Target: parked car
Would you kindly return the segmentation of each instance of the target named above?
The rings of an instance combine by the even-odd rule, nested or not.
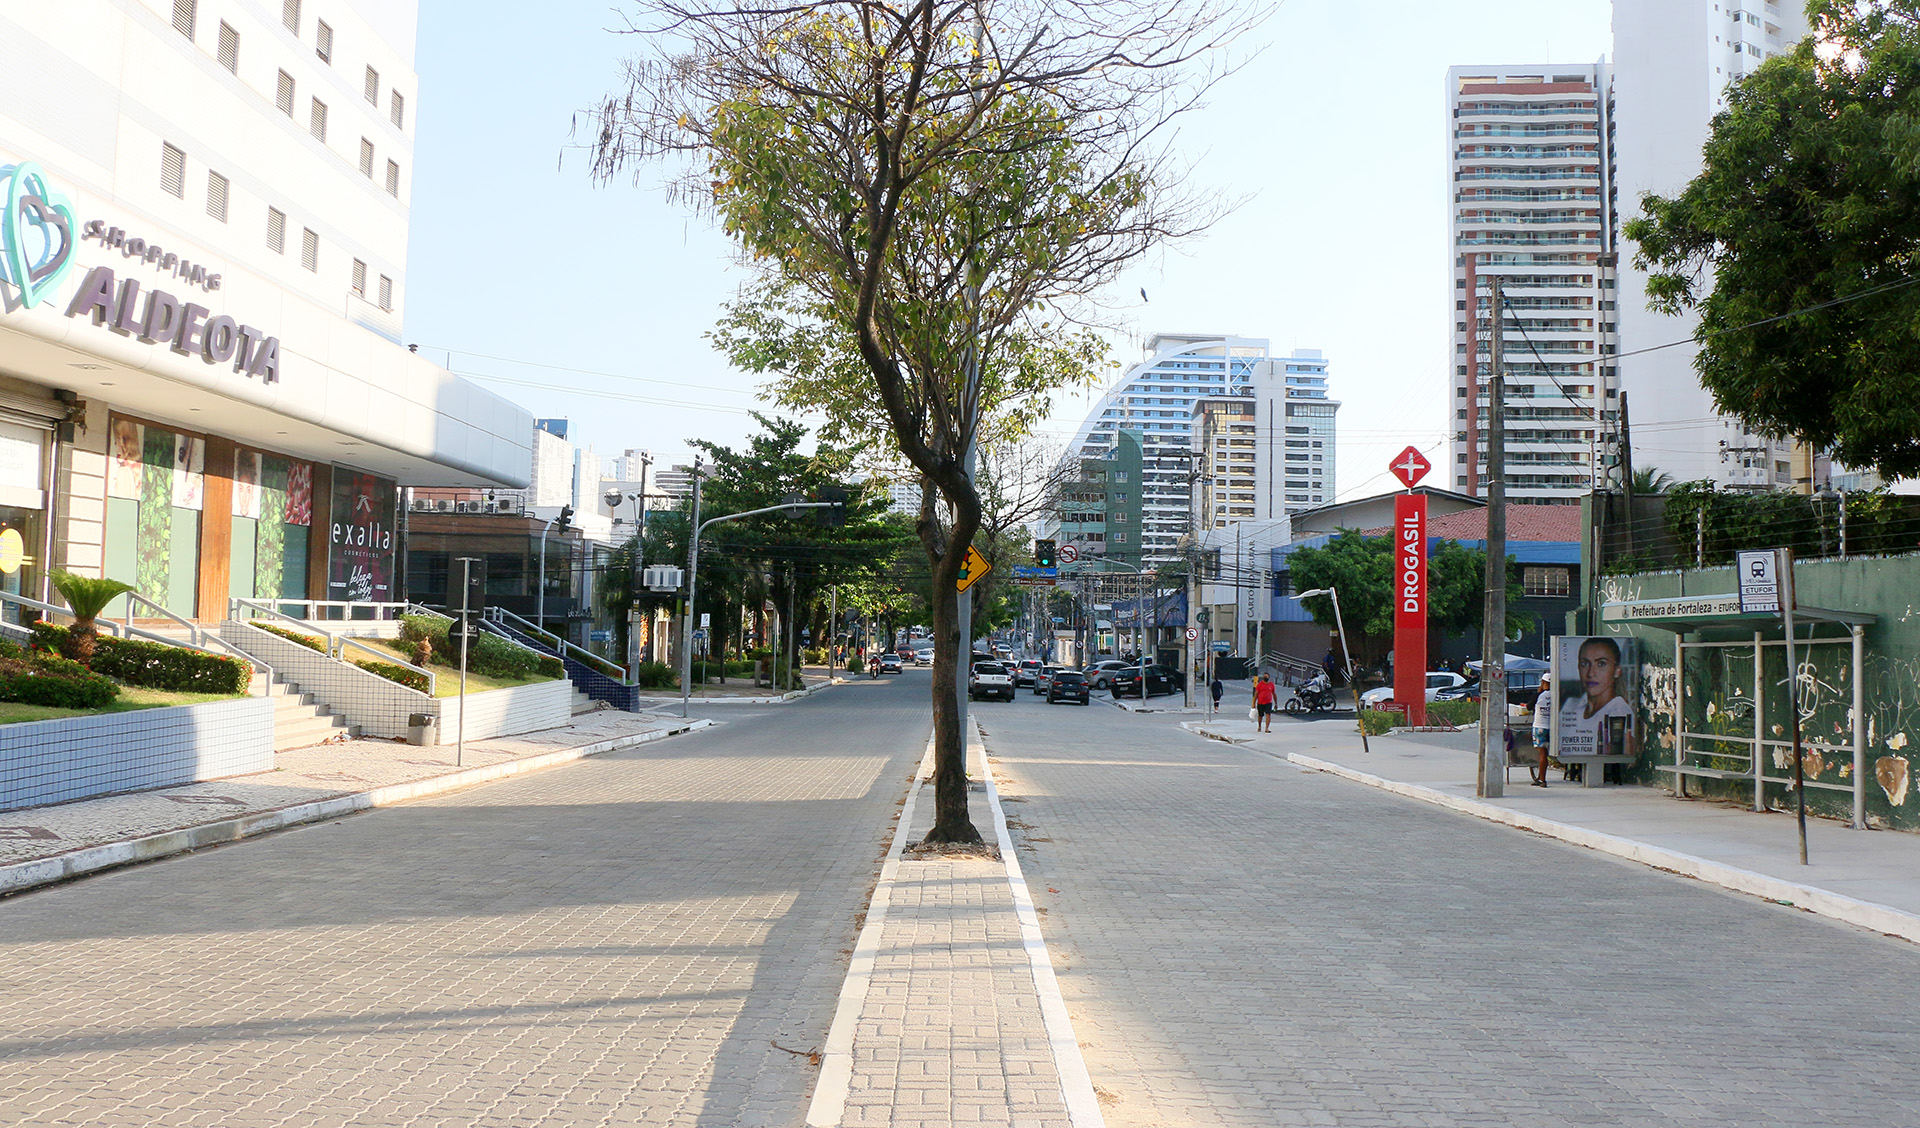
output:
[[[903,664],[897,653],[884,653],[880,656],[880,673],[885,674],[900,674],[903,670]]]
[[[934,652],[932,646],[917,648],[914,652],[913,660],[916,665],[928,666],[932,664]]]
[[[1112,676],[1115,671],[1128,668],[1129,664],[1119,660],[1104,660],[1089,665],[1082,670],[1092,688],[1097,691],[1109,688]]]
[[[1036,659],[1023,659],[1012,667],[1015,687],[1026,686],[1034,686],[1036,682],[1036,676],[1043,664]]]
[[[1467,684],[1467,679],[1462,674],[1440,671],[1428,671],[1426,678],[1425,698],[1429,702],[1442,699],[1439,695],[1442,690],[1457,690]],[[1369,690],[1360,696],[1363,708],[1376,709],[1394,699],[1394,688],[1389,685]]]
[[[1185,687],[1183,675],[1178,671],[1155,665],[1126,666],[1111,673],[1109,684],[1114,697],[1133,696],[1147,697],[1181,692]]]
[[[1068,670],[1056,670],[1047,682],[1046,699],[1048,704],[1070,701],[1083,705],[1090,705],[1090,689],[1086,677],[1079,672]]]
[[[1078,672],[1067,670],[1063,667],[1054,665],[1042,665],[1034,672],[1034,695],[1044,695],[1047,691],[1050,681],[1058,675],[1064,672]]]
[[[970,668],[968,687],[969,698],[976,700],[984,696],[996,696],[1010,702],[1015,698],[1015,689],[1010,671],[1005,665],[997,661],[976,661]]]

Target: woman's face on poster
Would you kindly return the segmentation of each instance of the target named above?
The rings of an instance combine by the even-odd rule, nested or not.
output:
[[[1578,656],[1579,678],[1590,701],[1604,701],[1615,696],[1619,669],[1619,660],[1616,652],[1612,647],[1600,642],[1588,642],[1581,647]]]

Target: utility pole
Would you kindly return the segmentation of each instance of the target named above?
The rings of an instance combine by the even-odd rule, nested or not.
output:
[[[1488,382],[1488,451],[1485,595],[1481,679],[1480,757],[1476,794],[1481,797],[1501,797],[1504,793],[1506,754],[1507,694],[1504,665],[1507,591],[1504,435],[1504,300],[1502,278],[1491,277],[1491,363]],[[1477,295],[1470,295],[1469,305],[1477,305]],[[1478,414],[1476,404],[1469,414]]]
[[[691,664],[693,623],[695,615],[694,598],[697,588],[701,494],[701,469],[700,460],[697,456],[691,473],[692,495],[692,519],[689,527],[690,541],[687,579],[688,591],[686,607],[683,613],[681,658],[682,706],[682,718],[688,717],[691,680]]]

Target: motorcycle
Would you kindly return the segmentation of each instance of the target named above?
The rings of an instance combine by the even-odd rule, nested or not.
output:
[[[1335,707],[1335,693],[1323,674],[1296,688],[1283,707],[1290,714],[1328,710]]]

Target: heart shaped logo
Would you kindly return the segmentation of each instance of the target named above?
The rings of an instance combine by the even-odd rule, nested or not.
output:
[[[0,214],[0,246],[6,278],[19,288],[23,306],[31,308],[52,293],[71,267],[75,249],[75,216],[68,200],[48,190],[42,170],[33,162],[22,162],[14,167],[6,182],[4,214]]]

